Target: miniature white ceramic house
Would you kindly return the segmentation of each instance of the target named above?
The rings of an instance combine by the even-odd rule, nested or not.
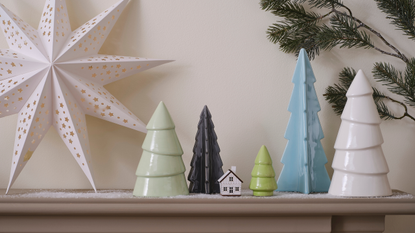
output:
[[[218,181],[220,185],[220,194],[223,196],[240,196],[241,194],[241,186],[243,182],[236,174],[236,166],[232,166],[223,176],[218,179]]]

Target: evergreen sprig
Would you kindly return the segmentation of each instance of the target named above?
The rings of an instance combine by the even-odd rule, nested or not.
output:
[[[351,48],[355,47],[372,48],[373,46],[369,35],[365,31],[361,31],[357,30],[360,26],[354,21],[352,19],[342,15],[334,14],[330,19],[331,26],[324,24],[321,28],[321,33],[319,33],[317,39],[319,47],[324,50],[329,50],[339,45],[341,49],[342,48]]]
[[[405,72],[398,71],[395,67],[387,63],[379,62],[374,64],[373,73],[377,81],[388,87],[388,90],[395,94],[403,96],[405,98],[404,102],[411,106],[415,107],[415,60],[413,57],[407,65]]]
[[[393,93],[404,96],[408,98],[412,97],[411,96],[411,92],[410,88],[406,85],[404,77],[401,71],[396,70],[393,66],[387,63],[379,62],[380,63],[375,63],[373,70],[374,75],[377,80],[381,82],[386,86],[388,86],[388,90],[389,90]],[[409,102],[411,101],[407,101],[405,102]]]
[[[301,48],[305,48],[310,58],[313,59],[318,56],[321,50],[330,50],[337,46],[341,48],[357,48],[374,49],[380,53],[398,58],[406,64],[405,72],[399,71],[390,64],[382,62],[375,63],[373,73],[376,81],[384,85],[393,93],[404,97],[404,103],[394,99],[374,88],[373,96],[379,113],[382,119],[400,119],[408,117],[415,121],[415,118],[408,113],[407,105],[415,107],[415,58],[408,58],[377,31],[353,15],[351,10],[339,0],[261,0],[261,6],[263,10],[269,11],[282,19],[269,27],[267,34],[271,42],[278,43],[282,52],[298,54]],[[379,9],[384,12],[395,26],[411,39],[415,39],[415,0],[375,0]],[[333,107],[336,114],[341,114],[347,101],[346,93],[356,73],[353,68],[344,68],[340,73],[340,83],[326,88],[325,98]],[[386,105],[385,100],[401,105],[405,111],[402,116],[396,116]],[[390,51],[383,50],[371,41],[371,36],[378,37],[384,45],[388,47]],[[313,12],[313,8],[323,8],[329,10],[324,14]]]
[[[325,8],[336,7],[334,8],[344,7],[342,1],[338,0],[308,0],[308,1],[311,7],[321,8]],[[303,3],[307,1],[307,0],[297,0],[297,2]]]
[[[291,2],[287,2],[281,3],[281,1],[276,1],[280,4],[270,4],[266,7],[274,14],[284,18],[285,22],[276,23],[269,27],[268,32],[268,38],[274,43],[280,43],[283,51],[287,53],[298,52],[297,48],[303,46],[304,42],[308,44],[313,42],[308,41],[311,40],[319,33],[320,29],[316,24],[322,19],[322,15],[312,12],[307,12],[303,6],[299,3]]]
[[[405,35],[409,36],[409,38],[415,40],[415,25],[414,27],[415,19],[415,2],[411,0],[375,0],[379,9],[388,15],[387,18],[392,20],[392,24],[393,24],[399,29],[403,31]]]
[[[339,84],[335,84],[326,88],[326,92],[324,95],[329,103],[332,104],[333,110],[334,110],[336,114],[341,115],[343,111],[345,105],[347,101],[346,93],[352,82],[357,72],[353,69],[348,67],[346,67],[339,73],[340,79],[339,78],[340,83]]]
[[[326,99],[332,106],[336,114],[341,115],[346,104],[347,100],[346,93],[352,82],[357,73],[353,68],[347,67],[340,72],[339,77],[340,84],[335,84],[326,88],[326,92],[324,95]],[[384,102],[386,100],[390,100],[389,97],[384,94],[376,88],[372,87],[373,91],[373,96],[378,111],[381,118],[386,120],[393,119],[398,119],[398,117],[393,114],[388,108]]]

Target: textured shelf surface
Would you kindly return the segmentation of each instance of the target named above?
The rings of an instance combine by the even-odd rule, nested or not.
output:
[[[0,232],[108,232],[189,232],[217,232],[254,232],[331,233],[335,232],[348,233],[364,232],[371,233],[382,233],[385,228],[385,215],[397,214],[402,215],[415,215],[415,196],[394,189],[393,196],[387,197],[357,198],[346,198],[323,194],[312,194],[308,195],[296,193],[277,192],[271,197],[253,197],[251,190],[243,190],[241,197],[223,197],[219,195],[210,195],[194,194],[187,196],[164,197],[158,198],[138,198],[132,196],[132,190],[99,190],[97,194],[90,190],[11,190],[9,195],[0,195]]]
[[[17,202],[37,201],[44,202],[60,202],[75,201],[98,202],[102,201],[109,202],[185,202],[183,203],[195,201],[199,203],[205,201],[210,202],[214,201],[239,202],[244,202],[248,203],[252,201],[267,202],[318,202],[322,201],[335,202],[351,201],[380,202],[415,202],[415,195],[403,192],[399,190],[393,190],[393,195],[384,197],[348,197],[336,196],[325,193],[319,193],[305,194],[294,192],[274,192],[274,196],[264,197],[254,197],[252,190],[242,190],[242,195],[229,197],[223,196],[219,194],[195,194],[165,197],[134,197],[131,190],[99,190],[95,193],[93,190],[73,189],[75,190],[64,189],[66,190],[53,189],[42,190],[36,189],[18,189],[14,190],[10,190],[8,194],[0,194],[0,203],[11,202],[14,200]],[[5,189],[0,189],[0,193],[5,193]]]
[[[320,193],[307,195],[298,193],[277,192],[271,197],[253,197],[251,190],[243,190],[242,197],[224,197],[220,195],[193,194],[188,196],[183,196],[152,198],[138,198],[132,196],[132,190],[99,190],[97,194],[90,190],[11,190],[8,195],[0,195],[0,215],[45,214],[98,214],[102,215],[109,214],[145,215],[158,214],[199,215],[250,215],[254,214],[263,215],[293,215],[314,213],[315,214],[342,214],[358,215],[365,214],[379,214],[383,215],[398,214],[415,214],[415,196],[395,189],[391,197],[347,198]],[[0,194],[5,192],[0,189]]]

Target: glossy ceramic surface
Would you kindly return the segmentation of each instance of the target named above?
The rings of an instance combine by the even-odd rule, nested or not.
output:
[[[368,196],[388,196],[392,195],[387,176],[386,174],[369,175],[361,174],[355,174],[348,172],[344,172],[340,170],[336,170],[332,178],[332,182],[329,190],[329,194],[343,196],[367,197]]]
[[[378,124],[364,124],[350,121],[343,119],[337,137],[334,147],[336,148],[353,149],[362,149],[372,147],[375,145],[380,145],[383,143],[383,139],[380,128]]]
[[[161,102],[154,113],[147,126],[148,132],[143,144],[143,152],[136,172],[137,178],[133,194],[135,196],[163,196],[188,195],[187,183],[184,175],[185,169],[182,159],[183,152],[179,141],[175,132],[175,126],[171,117],[165,105]]]
[[[306,193],[317,192],[327,192],[330,184],[330,179],[324,165],[328,162],[320,141],[324,136],[317,113],[321,110],[314,87],[316,80],[305,50],[303,48],[300,52],[293,78],[294,87],[290,101],[288,111],[292,113],[284,136],[288,141],[281,161],[284,165],[278,180],[278,191],[290,191]]]
[[[223,163],[220,154],[220,148],[218,142],[218,138],[215,131],[212,116],[207,106],[204,107],[200,115],[200,119],[198,123],[198,129],[195,138],[195,143],[193,149],[193,156],[190,163],[191,168],[188,175],[189,185],[189,193],[204,193],[206,194],[223,193],[221,189],[218,181],[224,174],[222,169]]]
[[[366,174],[371,174],[388,173],[389,171],[383,152],[381,147],[371,147],[373,148],[354,150],[336,150],[333,161],[332,166],[335,170],[347,170],[351,172],[358,172]]]
[[[383,139],[379,125],[381,121],[376,109],[376,106],[372,97],[373,90],[363,72],[359,70],[347,93],[348,100],[344,111],[342,115],[342,121],[335,145],[336,151],[332,165],[334,172],[330,188],[329,193],[333,195],[350,196],[387,196],[392,194],[387,176],[389,169],[381,147]]]
[[[272,160],[266,147],[263,145],[260,149],[255,160],[255,164],[251,174],[252,177],[250,183],[250,188],[253,192],[254,196],[272,196],[275,189],[277,189],[277,185],[275,179],[275,172],[272,166]]]

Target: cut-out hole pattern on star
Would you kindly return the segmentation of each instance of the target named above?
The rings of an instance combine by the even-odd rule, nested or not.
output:
[[[46,0],[38,29],[36,30],[2,5],[0,5],[0,25],[10,49],[0,49],[0,117],[18,113],[18,119],[10,179],[7,192],[30,159],[49,128],[53,125],[95,190],[96,190],[92,174],[92,161],[85,116],[86,114],[142,132],[146,132],[145,124],[104,88],[103,86],[131,75],[171,61],[133,57],[106,55],[99,55],[98,52],[129,0],[121,0],[77,29],[72,32],[70,24],[65,0]]]

